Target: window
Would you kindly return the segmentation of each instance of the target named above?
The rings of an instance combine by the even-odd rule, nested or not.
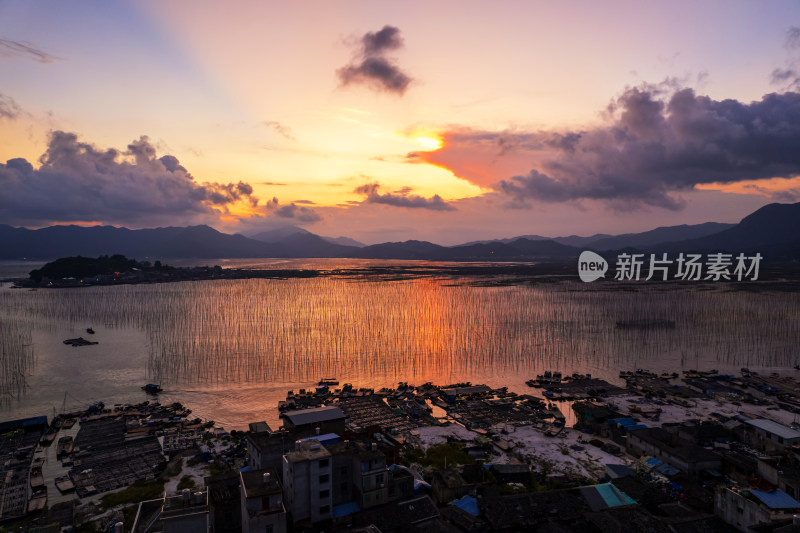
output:
[[[340,484],[340,490],[343,492],[347,492],[349,489],[349,483],[346,481],[345,481]]]
[[[330,511],[330,506],[328,505],[324,505],[322,506],[321,506],[319,511],[321,515],[322,514],[328,514]]]
[[[274,526],[272,525],[266,525],[265,533],[273,533],[274,531]]]
[[[384,475],[382,474],[378,474],[376,477],[376,483],[380,484],[384,482]]]
[[[347,476],[348,472],[348,470],[347,466],[344,466],[340,468],[340,473],[342,477],[343,477]]]
[[[376,495],[376,501],[380,501],[381,499],[381,492],[377,492]]]
[[[370,470],[370,462],[368,461],[364,461],[362,464],[362,469],[365,473],[366,472]]]
[[[324,499],[329,497],[330,495],[330,490],[327,489],[319,491],[319,495],[320,499]]]
[[[324,474],[319,476],[319,483],[325,483],[329,482],[329,480],[330,476],[328,474]]]
[[[329,465],[329,459],[327,458],[319,461],[319,464],[320,468],[327,468]]]

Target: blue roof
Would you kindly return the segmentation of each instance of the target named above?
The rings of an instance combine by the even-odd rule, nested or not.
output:
[[[658,459],[654,457],[649,457],[645,462],[645,464],[651,467],[655,467],[661,464],[663,462]]]
[[[252,468],[250,466],[246,466],[238,470],[240,472],[248,472],[252,471]]]
[[[616,424],[628,428],[626,427],[632,426],[636,424],[636,422],[633,418],[629,417],[624,417],[620,418],[616,418],[609,421],[613,424]]]
[[[652,470],[669,478],[676,475],[680,473],[679,469],[667,463],[663,463]]]
[[[334,506],[332,510],[332,517],[337,518],[345,516],[359,512],[360,508],[358,504],[354,501]]]
[[[625,505],[637,504],[636,502],[626,494],[610,483],[603,484],[597,485],[593,488],[595,488],[609,507],[615,507]]]
[[[763,491],[755,489],[751,489],[750,492],[757,498],[771,509],[800,509],[800,503],[786,493],[778,489],[770,492]]]
[[[584,487],[580,489],[582,495],[589,505],[592,510],[596,512],[602,510],[615,507],[636,504],[636,502],[623,492],[610,483],[606,483],[593,486]]]
[[[457,507],[474,516],[479,516],[480,512],[476,498],[466,495],[460,499],[451,502],[451,504]]]

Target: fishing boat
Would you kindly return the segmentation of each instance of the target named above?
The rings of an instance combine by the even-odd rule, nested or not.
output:
[[[90,327],[86,329],[86,332],[89,334],[95,334],[95,330],[94,332],[93,328]]]
[[[69,454],[72,452],[73,444],[73,436],[66,436],[60,438],[58,442],[57,453],[57,459]]]
[[[163,391],[163,390],[159,385],[153,384],[148,384],[146,385],[141,387],[141,389],[150,394],[157,394]]]
[[[65,493],[74,490],[75,486],[71,479],[67,476],[63,476],[55,478],[55,485],[61,493]]]
[[[47,432],[43,434],[40,440],[40,444],[43,446],[48,446],[52,444],[58,431],[56,428],[52,427]]]
[[[334,386],[339,385],[339,381],[337,379],[333,378],[324,378],[319,381],[319,385],[321,386],[325,385],[326,386]]]

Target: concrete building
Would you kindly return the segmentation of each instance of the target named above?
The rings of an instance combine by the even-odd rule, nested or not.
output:
[[[240,472],[241,522],[241,532],[246,533],[285,533],[287,529],[287,513],[283,503],[283,492],[281,484],[274,473],[262,470]]]
[[[296,449],[284,455],[283,460],[283,480],[286,496],[286,505],[292,524],[310,524],[331,518],[333,502],[332,493],[332,454],[316,440],[296,442]]]
[[[132,529],[132,533],[200,533],[210,531],[210,526],[208,500],[208,493],[199,491],[192,493],[189,489],[185,489],[181,495],[151,500],[140,502]]]
[[[679,469],[683,472],[691,474],[704,470],[712,469],[717,471],[721,466],[721,457],[715,453],[685,440],[660,428],[648,428],[630,431],[627,446],[628,452],[634,455],[650,455]]]
[[[242,526],[241,520],[242,516],[240,493],[240,476],[238,472],[223,472],[223,473],[205,478],[205,484],[208,490],[209,497],[210,517],[211,526],[214,533],[240,533]]]
[[[283,427],[292,434],[295,438],[308,437],[312,437],[318,433],[334,433],[341,434],[345,428],[345,414],[339,407],[331,406],[289,411],[284,412],[280,415],[283,420]]]
[[[376,444],[372,443],[366,444],[358,442],[354,443],[356,450],[353,461],[354,487],[354,493],[355,499],[361,509],[365,509],[386,503],[388,499],[388,473],[385,456],[378,449]]]
[[[800,499],[800,463],[791,459],[786,457],[779,456],[777,457],[762,457],[758,458],[757,469],[758,476],[762,478],[785,492],[790,496],[796,499]]]
[[[716,493],[715,500],[715,514],[739,531],[746,532],[754,531],[753,527],[792,519],[793,515],[800,512],[800,502],[780,490],[768,492],[759,490],[738,490],[734,488],[721,487]]]
[[[283,471],[283,456],[288,452],[294,449],[295,443],[295,439],[286,431],[259,433],[255,434],[251,433],[246,434],[247,460],[247,464],[254,470],[268,470],[272,472],[276,472],[282,475]]]
[[[782,451],[795,445],[800,445],[800,432],[768,419],[750,419],[744,421],[744,439],[747,444],[761,451]]]

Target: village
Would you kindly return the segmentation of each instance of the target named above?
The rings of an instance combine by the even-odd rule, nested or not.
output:
[[[624,387],[591,376],[547,371],[528,382],[529,390],[516,392],[467,382],[445,385],[400,383],[396,388],[375,390],[327,379],[288,394],[279,404],[281,427],[255,420],[246,431],[229,431],[191,416],[191,409],[178,403],[163,406],[155,399],[135,405],[93,405],[82,411],[0,423],[0,531],[226,532],[353,531],[364,532],[595,531],[708,532],[723,531],[772,532],[800,531],[800,383],[796,371],[762,374],[744,368],[735,375],[710,370],[657,375],[640,369],[620,372]]]

